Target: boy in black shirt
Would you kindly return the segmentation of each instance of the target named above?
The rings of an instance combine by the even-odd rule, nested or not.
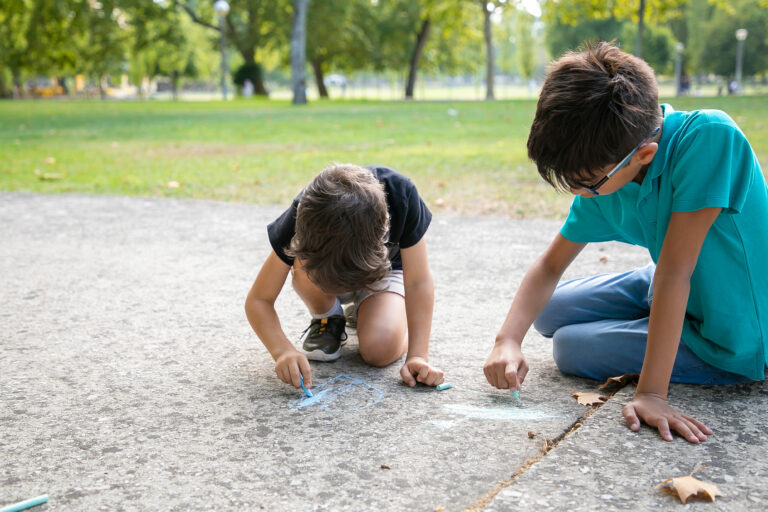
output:
[[[356,319],[360,354],[369,365],[383,367],[395,361],[408,351],[400,374],[409,387],[419,382],[432,386],[443,383],[443,373],[428,363],[428,348],[434,298],[434,289],[423,236],[431,220],[431,214],[408,178],[387,167],[344,165],[331,165],[316,176],[296,198],[290,208],[268,226],[269,239],[273,249],[261,269],[247,297],[245,307],[249,322],[276,362],[275,372],[281,380],[299,389],[301,374],[306,385],[311,387],[311,372],[308,359],[330,361],[339,358],[341,344],[346,340],[345,319],[341,303],[351,303],[351,313]],[[302,338],[302,351],[297,350],[282,331],[273,305],[290,271],[294,288],[314,317]]]

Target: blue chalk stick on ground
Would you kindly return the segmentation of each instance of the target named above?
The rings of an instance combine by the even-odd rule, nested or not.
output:
[[[446,390],[452,388],[452,385],[447,383],[443,383],[436,386],[436,389],[439,391]]]
[[[46,503],[49,499],[48,495],[43,495],[37,497],[20,502],[0,508],[0,512],[17,512]]]
[[[519,390],[514,390],[512,393],[512,397],[516,399],[519,399]]]
[[[311,398],[313,396],[310,390],[306,388],[304,382],[303,375],[300,374],[300,381],[301,387],[304,392],[306,396]]]

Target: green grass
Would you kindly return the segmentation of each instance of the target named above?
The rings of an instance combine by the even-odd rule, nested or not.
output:
[[[571,198],[554,192],[540,180],[533,165],[526,158],[525,144],[536,101],[410,103],[400,102],[315,102],[306,107],[293,107],[284,102],[259,100],[223,103],[19,101],[0,102],[0,190],[50,193],[67,192],[197,198],[270,204],[286,204],[312,176],[330,162],[378,163],[390,165],[411,177],[433,210],[521,217],[563,217]],[[748,136],[764,168],[768,170],[768,132],[763,114],[768,111],[768,97],[742,97],[738,98],[686,98],[672,101],[677,109],[720,108],[730,113]],[[168,182],[177,182],[181,185],[172,189]]]

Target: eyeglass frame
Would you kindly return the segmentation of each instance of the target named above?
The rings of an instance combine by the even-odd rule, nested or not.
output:
[[[661,126],[657,126],[649,136],[644,139],[618,164],[608,173],[596,183],[592,186],[588,186],[577,183],[575,188],[581,188],[596,196],[600,195],[598,189],[602,186],[621,169],[629,163],[638,150],[661,130]]]

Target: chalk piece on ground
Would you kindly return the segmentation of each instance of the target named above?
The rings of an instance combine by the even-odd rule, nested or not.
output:
[[[24,510],[46,503],[49,499],[48,495],[43,495],[37,497],[20,502],[0,508],[0,512],[18,512]]]
[[[452,388],[452,385],[447,383],[443,383],[436,386],[436,389],[439,391],[446,390]]]

